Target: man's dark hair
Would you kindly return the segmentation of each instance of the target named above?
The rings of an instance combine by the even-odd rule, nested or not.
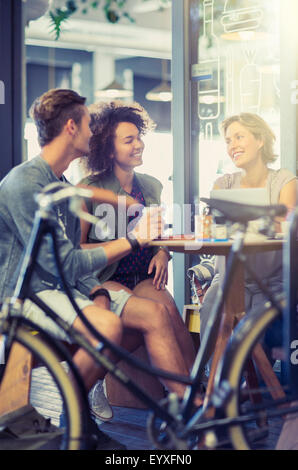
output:
[[[53,89],[48,91],[35,100],[30,109],[30,114],[36,125],[38,133],[38,140],[41,147],[42,147],[48,144],[61,133],[63,127],[69,119],[73,119],[76,124],[80,125],[83,114],[84,114],[83,105],[85,105],[86,98],[82,97],[74,91],[69,89]]]

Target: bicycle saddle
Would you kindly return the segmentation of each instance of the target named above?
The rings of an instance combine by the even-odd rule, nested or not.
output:
[[[213,199],[204,198],[200,198],[200,200],[208,205],[212,209],[220,211],[226,219],[233,222],[246,223],[253,220],[263,217],[268,217],[273,218],[277,216],[285,216],[287,213],[287,207],[283,205],[271,205],[261,206],[245,204],[228,201],[212,198]]]

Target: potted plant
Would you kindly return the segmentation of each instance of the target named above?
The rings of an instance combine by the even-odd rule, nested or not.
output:
[[[63,22],[69,19],[74,13],[79,12],[85,14],[92,9],[95,10],[101,7],[108,22],[113,23],[117,23],[121,18],[125,18],[132,23],[136,21],[130,14],[128,6],[129,0],[65,0],[64,5],[59,7],[50,7],[49,14],[55,35],[56,39],[59,39]],[[158,9],[162,9],[164,5],[168,4],[169,0],[155,0]],[[148,2],[151,0],[140,0],[143,2]]]

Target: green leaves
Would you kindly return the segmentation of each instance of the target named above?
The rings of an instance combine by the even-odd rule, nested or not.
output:
[[[52,30],[55,34],[55,39],[58,40],[60,36],[61,28],[61,23],[65,22],[69,17],[72,13],[66,10],[65,11],[61,9],[57,9],[54,11],[50,11],[49,14],[51,22]]]
[[[78,8],[76,0],[67,0],[65,3],[65,7],[61,8],[56,8],[56,9],[49,12],[52,28],[53,26],[52,32],[56,33],[55,34],[55,39],[58,40],[60,36],[61,30],[61,24],[64,22],[72,15],[78,10]],[[81,0],[82,3],[85,0]]]

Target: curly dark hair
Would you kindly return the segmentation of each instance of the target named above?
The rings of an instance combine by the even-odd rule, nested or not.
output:
[[[43,147],[51,142],[54,138],[58,136],[68,119],[73,119],[77,125],[80,125],[82,117],[84,114],[84,107],[86,98],[79,95],[75,91],[68,89],[51,89],[42,95],[34,101],[30,109],[30,114],[36,125],[38,133],[38,140],[41,147]]]
[[[87,168],[94,175],[106,170],[112,170],[112,161],[110,157],[114,149],[114,141],[115,131],[119,123],[124,122],[128,122],[134,124],[137,128],[141,135],[145,135],[149,131],[154,129],[155,124],[141,105],[135,102],[129,104],[118,101],[113,101],[109,102],[102,102],[93,104],[88,107],[90,113],[91,119],[90,127],[93,133],[89,143],[90,151],[85,161]]]

